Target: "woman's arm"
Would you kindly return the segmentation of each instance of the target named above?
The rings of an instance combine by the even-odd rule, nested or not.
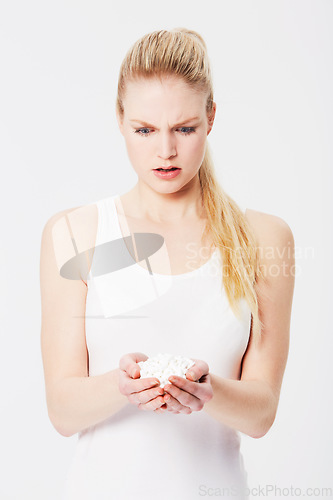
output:
[[[264,325],[261,341],[258,346],[255,345],[251,335],[248,347],[243,358],[241,380],[229,380],[210,374],[214,397],[203,407],[206,412],[223,423],[255,438],[259,438],[266,434],[274,422],[277,410],[282,382],[288,355],[290,323],[295,276],[294,255],[294,241],[292,232],[288,225],[280,218],[258,212],[248,211],[248,218],[256,234],[261,252],[261,261],[262,271],[266,279],[266,283],[260,278],[256,284],[256,288],[259,306],[259,316]]]
[[[70,436],[109,417],[129,402],[119,391],[118,385],[119,367],[99,376],[88,377],[88,356],[85,338],[85,306],[87,287],[83,280],[72,280],[64,278],[60,275],[61,265],[72,257],[74,253],[72,238],[74,232],[78,251],[93,247],[95,242],[83,241],[90,233],[89,226],[94,227],[92,207],[83,207],[72,211],[68,210],[55,215],[48,220],[44,228],[41,241],[40,276],[42,312],[41,337],[41,346],[45,381],[46,397],[49,417],[56,430],[64,436]],[[84,231],[80,229],[82,220]],[[68,225],[70,219],[71,232]]]
[[[163,387],[170,397],[164,396],[168,409],[181,413],[203,410],[222,423],[255,438],[262,437],[272,426],[277,410],[282,381],[288,354],[291,311],[294,286],[294,242],[292,233],[288,225],[281,218],[253,211],[249,211],[248,218],[254,229],[261,252],[261,268],[266,280],[258,279],[256,286],[259,308],[259,316],[264,325],[260,343],[256,347],[251,334],[248,346],[243,358],[241,380],[226,379],[209,372],[208,364],[201,360],[196,360],[196,364],[186,373],[186,380],[179,377],[169,377],[173,383]]]

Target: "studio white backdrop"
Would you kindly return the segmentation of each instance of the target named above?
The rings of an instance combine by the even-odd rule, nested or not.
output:
[[[131,44],[148,31],[185,27],[198,31],[206,41],[213,72],[217,116],[209,140],[218,176],[223,187],[240,205],[284,218],[293,231],[296,249],[296,277],[291,326],[290,349],[276,421],[267,435],[256,440],[242,434],[242,450],[253,497],[282,498],[306,497],[333,498],[332,317],[332,174],[333,2],[326,0],[197,1],[127,2],[59,0],[55,2],[14,0],[0,5],[0,40],[1,282],[1,439],[2,471],[0,483],[0,498],[4,500],[59,500],[78,435],[66,438],[57,433],[48,419],[40,344],[41,323],[39,269],[41,234],[46,221],[54,214],[64,209],[83,205],[107,196],[128,191],[136,182],[115,117],[115,97],[120,64]]]

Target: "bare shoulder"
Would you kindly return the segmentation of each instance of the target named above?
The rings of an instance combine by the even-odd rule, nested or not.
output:
[[[71,259],[75,254],[79,254],[95,247],[98,223],[98,212],[96,204],[92,203],[83,206],[73,207],[60,211],[52,215],[46,222],[43,229],[42,238],[42,252],[41,256],[42,260],[47,259],[47,254],[54,254],[58,268],[61,269],[64,263]]]
[[[85,249],[93,247],[95,242],[98,222],[98,213],[96,203],[89,204],[70,208],[58,212],[52,215],[46,222],[44,228],[44,232],[49,231],[56,231],[63,227],[67,227],[67,231],[69,231],[76,242],[78,247],[81,246],[85,246]]]
[[[251,209],[247,209],[245,215],[245,216],[253,231],[260,247],[274,245],[283,245],[287,244],[294,245],[294,239],[292,231],[287,222],[282,217]]]
[[[69,217],[73,222],[75,221],[78,223],[85,221],[88,223],[95,222],[97,221],[97,207],[95,203],[90,204],[68,208],[61,211],[57,212],[49,217],[46,222],[44,227],[48,226],[52,226],[59,220],[64,219],[69,216]]]

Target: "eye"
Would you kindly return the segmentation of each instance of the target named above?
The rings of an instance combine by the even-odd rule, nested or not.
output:
[[[143,131],[147,131],[149,132],[150,129],[148,128],[139,128],[141,129],[137,129],[136,128],[135,133],[137,133],[142,136],[148,136],[148,133],[146,133]]]
[[[182,134],[184,135],[188,135],[194,132],[195,132],[195,128],[193,127],[182,127],[178,130],[182,130]]]

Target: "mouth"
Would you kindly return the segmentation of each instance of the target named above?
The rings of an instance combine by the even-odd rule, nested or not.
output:
[[[171,167],[166,168],[162,168],[162,167],[154,169],[154,170],[161,171],[166,171],[164,172],[178,170],[181,168],[171,166]]]

